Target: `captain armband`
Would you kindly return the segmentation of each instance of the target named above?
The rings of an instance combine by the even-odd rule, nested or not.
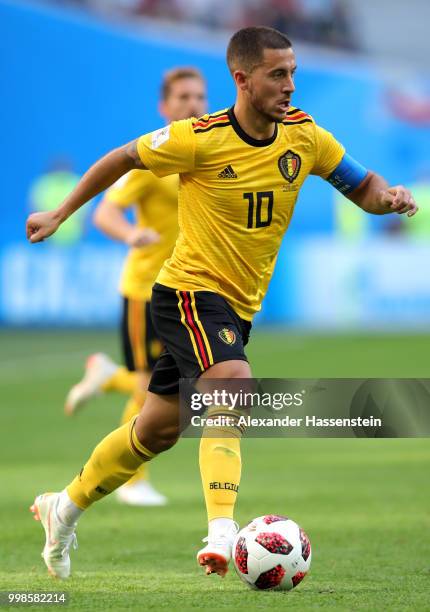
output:
[[[339,164],[326,180],[336,189],[344,195],[348,194],[360,185],[360,184],[368,174],[368,170],[349,155],[346,152]]]

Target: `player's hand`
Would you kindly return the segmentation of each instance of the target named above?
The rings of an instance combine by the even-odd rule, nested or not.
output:
[[[410,191],[402,185],[391,187],[384,191],[382,191],[380,195],[382,204],[390,208],[394,212],[398,214],[402,214],[406,213],[408,217],[413,217],[419,209]]]
[[[159,242],[160,236],[157,232],[149,228],[134,227],[127,235],[125,241],[127,245],[134,248],[138,248],[146,246],[155,243]]]
[[[56,211],[49,211],[45,212],[32,213],[27,219],[26,226],[26,235],[29,242],[34,243],[40,242],[54,233],[58,228],[61,222],[61,221]]]

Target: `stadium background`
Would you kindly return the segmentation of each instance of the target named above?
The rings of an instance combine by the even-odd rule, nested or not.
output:
[[[116,325],[120,306],[116,288],[125,248],[106,239],[91,225],[92,204],[58,238],[30,248],[24,237],[25,218],[45,197],[48,201],[106,151],[162,124],[155,105],[162,73],[173,65],[194,64],[207,74],[210,111],[233,103],[234,91],[223,56],[230,29],[249,23],[292,24],[291,37],[297,41],[299,68],[294,102],[337,136],[352,155],[393,182],[414,186],[422,211],[413,219],[365,217],[321,180],[312,177],[301,194],[262,313],[258,317],[249,354],[256,375],[272,377],[427,377],[430,312],[430,88],[428,64],[429,43],[424,24],[430,19],[430,5],[424,0],[412,0],[402,7],[386,2],[319,0],[251,2],[117,1],[32,2],[0,0],[2,218],[0,241],[0,373],[1,473],[7,494],[2,501],[0,588],[49,589],[37,557],[41,538],[25,514],[34,493],[64,485],[100,436],[116,424],[122,397],[105,397],[71,423],[64,420],[61,409],[65,391],[81,374],[84,357],[96,349],[118,356]],[[291,608],[381,609],[387,596],[393,599],[392,609],[425,609],[424,584],[428,577],[429,547],[420,534],[427,527],[429,447],[426,440],[303,440],[277,441],[248,440],[244,448],[246,470],[237,517],[241,523],[254,514],[283,510],[302,522],[311,535],[316,551],[313,574],[291,598]],[[150,607],[175,606],[174,591],[190,606],[203,606],[217,596],[221,608],[262,605],[230,576],[224,585],[206,584],[197,573],[191,556],[205,530],[194,441],[186,440],[175,451],[175,465],[167,455],[154,466],[154,477],[172,501],[163,513],[119,508],[112,499],[89,515],[78,530],[84,549],[74,556],[78,576],[69,583],[76,607],[86,609],[140,606],[143,594]],[[65,173],[51,191],[39,181],[55,168]],[[101,527],[110,534],[103,547],[94,542],[94,530]],[[275,599],[265,604],[274,609],[283,602]],[[163,553],[172,560],[167,570]]]
[[[5,204],[2,215],[3,230],[0,240],[0,320],[7,325],[110,326],[117,320],[119,303],[116,287],[123,251],[92,228],[90,207],[81,215],[79,228],[69,238],[33,248],[26,246],[21,228],[32,204],[31,186],[55,164],[67,163],[79,175],[108,149],[162,125],[155,106],[162,73],[174,64],[195,64],[208,75],[209,107],[212,111],[233,103],[234,89],[224,61],[225,36],[194,34],[191,43],[184,44],[185,32],[172,33],[153,21],[139,27],[75,9],[1,2],[0,36],[4,48],[2,112],[4,144],[2,194]],[[309,327],[426,326],[430,320],[430,279],[421,261],[429,255],[430,223],[418,218],[394,228],[392,218],[362,216],[323,181],[312,177],[302,191],[260,322]],[[333,131],[346,148],[364,164],[386,176],[391,183],[420,184],[430,209],[430,96],[425,71],[406,72],[401,48],[385,69],[364,55],[357,56],[338,50],[315,52],[299,48],[296,105],[311,113],[320,124]],[[391,69],[397,67],[394,82]]]

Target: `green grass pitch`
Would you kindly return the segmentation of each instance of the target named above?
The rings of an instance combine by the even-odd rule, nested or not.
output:
[[[117,336],[109,332],[1,332],[0,337],[0,472],[1,476],[0,531],[0,590],[66,590],[70,596],[70,608],[78,610],[183,609],[358,610],[430,610],[429,588],[430,572],[429,504],[430,500],[430,444],[424,439],[396,440],[331,439],[247,440],[243,443],[243,475],[236,517],[240,524],[263,513],[285,513],[303,525],[314,545],[311,573],[292,593],[253,592],[242,585],[232,570],[224,580],[216,576],[204,577],[194,558],[206,529],[195,440],[184,440],[152,464],[153,481],[170,499],[168,508],[140,509],[120,506],[111,497],[94,506],[81,520],[78,531],[79,549],[72,554],[73,577],[62,584],[49,578],[40,556],[44,536],[40,527],[27,510],[37,492],[60,489],[76,474],[97,441],[117,424],[124,399],[119,395],[102,396],[76,418],[67,420],[61,410],[66,389],[80,376],[84,359],[90,351],[103,350],[118,355]],[[255,375],[271,377],[429,377],[429,336],[317,336],[258,331],[254,334],[248,352]]]

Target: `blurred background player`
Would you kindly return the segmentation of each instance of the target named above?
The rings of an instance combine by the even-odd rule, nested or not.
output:
[[[94,220],[97,227],[108,236],[131,247],[123,269],[120,287],[123,303],[121,330],[122,349],[125,366],[118,366],[107,354],[97,353],[88,357],[84,378],[70,389],[66,399],[65,414],[72,415],[90,399],[101,393],[114,391],[130,395],[122,415],[121,424],[125,423],[138,414],[143,404],[151,372],[163,347],[155,332],[150,315],[150,303],[152,287],[163,263],[172,253],[178,233],[177,204],[179,177],[175,174],[160,179],[152,173],[139,170],[132,170],[109,189],[95,211]],[[168,72],[162,82],[159,112],[167,123],[195,116],[200,118],[206,111],[206,87],[203,75],[197,69],[190,67],[178,67]],[[131,505],[164,505],[168,500],[151,485],[148,476],[148,466],[144,463],[136,475],[117,491],[118,500]],[[125,212],[130,207],[134,208],[136,215],[136,223],[130,223]]]

